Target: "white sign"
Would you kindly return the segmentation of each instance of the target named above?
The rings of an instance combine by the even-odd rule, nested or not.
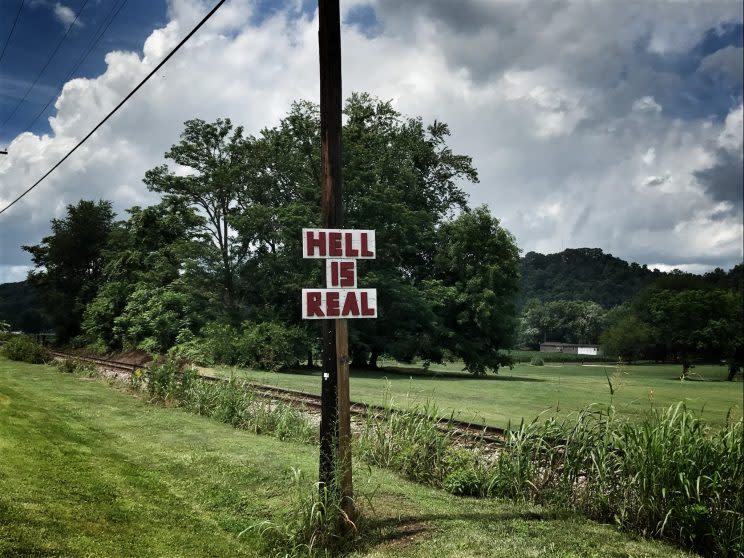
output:
[[[333,259],[326,259],[326,288],[357,288],[357,271],[356,260],[350,259],[341,260]]]
[[[377,302],[376,289],[302,289],[302,319],[334,319],[377,318]]]
[[[357,289],[357,266],[356,259],[371,259],[376,258],[375,230],[322,229],[302,228],[303,258],[319,258],[326,259],[326,288],[302,289],[302,319],[332,319],[377,318],[377,296],[376,289]]]
[[[375,230],[314,229],[302,229],[303,249],[303,258],[315,258],[374,259],[376,255]]]

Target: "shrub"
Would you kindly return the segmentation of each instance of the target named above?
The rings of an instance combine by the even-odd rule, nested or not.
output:
[[[484,478],[485,468],[485,463],[478,454],[478,452],[461,448],[453,447],[448,450],[448,454],[445,459],[447,472],[443,482],[443,488],[453,494],[463,496],[478,496],[483,497],[488,495],[486,489],[487,483]]]
[[[96,374],[96,369],[94,365],[88,362],[73,358],[64,358],[66,359],[59,360],[55,362],[55,366],[59,372],[70,374],[81,373],[91,377]]]
[[[275,371],[295,366],[305,358],[312,342],[303,328],[296,326],[289,326],[276,322],[244,322],[239,331],[231,325],[218,322],[211,322],[202,329],[198,338],[188,334],[179,334],[178,343],[169,351],[169,355],[205,366],[216,364],[237,365]]]
[[[276,322],[264,322],[260,323],[244,322],[242,326],[242,333],[237,341],[236,347],[237,353],[237,364],[268,370],[278,370],[296,366],[307,354],[310,342],[304,329],[296,326],[289,326]]]
[[[190,330],[183,330],[177,337],[176,344],[168,351],[168,355],[172,358],[192,363],[201,366],[211,366],[215,364],[212,349],[207,341],[200,337],[196,337]]]
[[[533,357],[530,361],[531,366],[544,366],[544,360],[540,357],[535,356],[537,357]]]
[[[147,390],[152,400],[161,401],[169,401],[174,400],[177,402],[184,398],[188,391],[196,380],[196,370],[189,366],[183,367],[179,362],[174,359],[167,359],[161,362],[152,361],[146,370],[145,375],[147,382]]]
[[[20,361],[35,364],[42,364],[52,361],[52,355],[47,349],[33,339],[25,336],[14,336],[4,344],[2,348],[2,354],[10,360]]]

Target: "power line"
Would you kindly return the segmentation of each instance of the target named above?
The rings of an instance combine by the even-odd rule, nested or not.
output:
[[[215,5],[193,29],[172,49],[150,73],[141,80],[137,86],[133,89],[81,140],[61,159],[37,181],[1,210],[0,214],[3,213],[24,197],[44,180],[82,145],[112,116],[161,68],[217,11],[227,0],[219,0]]]
[[[25,2],[25,0],[21,0],[21,2],[18,9],[13,23],[9,34],[7,38],[3,47],[2,52],[0,52],[0,62],[1,62],[5,53],[7,47],[11,39],[22,9]]]
[[[103,21],[109,20],[103,29],[96,38],[95,35],[85,50],[83,55],[65,77],[62,81],[61,85],[58,89],[49,99],[40,111],[36,115],[24,129],[29,131],[32,127],[44,113],[49,106],[57,97],[63,89],[65,85],[87,58],[107,31],[122,9],[128,0],[123,0],[117,10],[115,1],[111,9]]]
[[[89,0],[84,0],[77,12],[74,19],[68,28],[65,34],[60,41],[59,41],[44,65],[36,77],[23,96],[15,106],[11,113],[5,119],[1,125],[0,123],[0,128],[3,128],[14,115],[25,100],[30,92],[34,87],[49,65],[63,43],[64,43],[79,17]]]

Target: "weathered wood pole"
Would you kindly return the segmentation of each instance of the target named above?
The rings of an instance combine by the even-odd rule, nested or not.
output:
[[[343,508],[349,516],[353,515],[352,499],[348,375],[348,333],[346,320],[322,320],[323,353],[322,407],[320,431],[320,454],[319,479],[323,486],[334,488],[339,481]],[[341,72],[340,10],[338,0],[319,0],[320,117],[321,139],[322,206],[321,213],[323,228],[341,228],[343,223],[341,144],[342,87]],[[339,426],[339,408],[342,420]],[[341,471],[337,471],[337,464],[341,465]]]

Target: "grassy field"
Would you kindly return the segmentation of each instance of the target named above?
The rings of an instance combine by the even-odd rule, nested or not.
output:
[[[432,400],[444,416],[454,412],[458,418],[505,427],[509,421],[518,422],[523,418],[530,420],[544,412],[546,416],[552,413],[566,414],[583,408],[594,403],[609,404],[611,400],[619,413],[636,418],[654,407],[659,408],[683,401],[693,410],[698,411],[712,425],[723,425],[730,410],[732,419],[742,419],[742,381],[726,382],[726,367],[705,365],[694,368],[693,380],[679,381],[680,368],[673,365],[625,365],[618,374],[614,365],[547,364],[541,367],[518,363],[512,370],[502,369],[499,374],[478,378],[462,372],[462,365],[451,364],[433,365],[427,374],[417,367],[391,366],[378,371],[352,370],[350,383],[352,400],[374,403],[383,403],[387,391],[398,405],[405,404],[407,398],[420,402]],[[234,374],[258,382],[317,393],[320,389],[320,371],[299,371],[288,373],[276,373],[218,367],[215,372],[224,376]],[[605,372],[613,378],[616,393],[611,397]]]
[[[238,536],[246,528],[285,510],[293,489],[290,479],[293,467],[304,471],[309,484],[317,472],[317,452],[313,447],[286,443],[236,430],[214,421],[174,409],[145,404],[144,400],[93,380],[62,374],[47,366],[22,364],[0,359],[0,556],[163,556],[260,556],[255,529]],[[669,546],[618,532],[613,527],[551,513],[537,506],[453,497],[443,492],[406,482],[385,471],[358,466],[355,483],[372,495],[373,509],[368,509],[369,535],[364,548],[355,555],[360,556],[620,557],[671,557],[692,556]]]

